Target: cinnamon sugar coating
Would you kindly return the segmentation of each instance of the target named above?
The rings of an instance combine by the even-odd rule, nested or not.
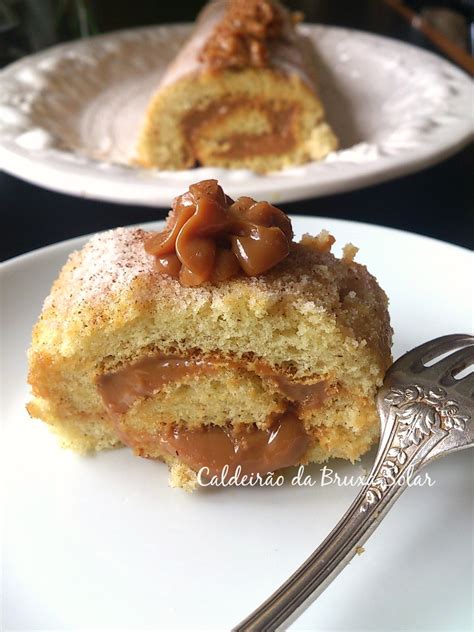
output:
[[[180,310],[186,310],[191,306],[198,311],[201,305],[219,310],[239,297],[261,307],[262,314],[278,305],[295,307],[303,313],[325,314],[352,338],[382,354],[381,364],[385,365],[390,355],[391,330],[388,318],[386,296],[366,267],[348,259],[339,259],[327,250],[327,233],[323,238],[304,235],[300,243],[293,243],[289,256],[268,272],[257,277],[240,277],[216,284],[205,283],[197,287],[186,287],[170,276],[161,274],[155,267],[155,258],[147,253],[144,246],[153,233],[137,228],[119,228],[95,235],[82,250],[71,255],[45,302],[42,317],[56,323],[58,337],[64,337],[72,326],[76,335],[87,337],[100,328],[114,326],[114,319],[129,318],[151,302],[164,301]],[[73,345],[81,343],[78,338]]]

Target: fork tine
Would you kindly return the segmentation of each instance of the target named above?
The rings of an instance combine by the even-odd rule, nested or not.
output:
[[[427,378],[431,376],[436,379],[441,383],[447,385],[454,383],[456,374],[472,364],[474,364],[474,345],[465,347],[453,353],[431,366],[426,368],[424,372]]]
[[[424,364],[437,357],[449,351],[454,351],[455,349],[469,345],[474,345],[474,336],[465,334],[466,335],[454,335],[453,338],[456,337],[456,340],[449,340],[450,336],[443,337],[436,339],[433,342],[439,341],[439,344],[434,348],[429,350],[423,354],[422,360]]]
[[[474,344],[474,336],[466,334],[453,334],[440,337],[423,344],[413,349],[404,355],[392,365],[389,372],[401,370],[405,371],[410,370],[415,372],[419,372],[425,369],[424,364],[434,358],[447,352],[452,351],[469,344]]]

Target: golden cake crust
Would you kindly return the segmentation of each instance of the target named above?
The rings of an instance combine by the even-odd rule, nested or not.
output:
[[[325,252],[326,245],[321,239],[305,236],[299,244],[295,244],[289,256],[266,274],[256,277],[241,277],[217,285],[205,284],[199,287],[183,287],[178,281],[155,270],[153,257],[145,252],[144,242],[150,233],[141,229],[119,228],[94,236],[82,250],[72,254],[53,286],[33,335],[33,342],[46,347],[60,343],[63,351],[80,346],[82,338],[89,338],[99,331],[117,328],[129,321],[141,310],[150,309],[152,302],[166,300],[179,306],[216,304],[239,295],[268,306],[275,305],[280,301],[299,301],[305,310],[324,313],[334,318],[337,325],[356,341],[365,343],[380,355],[381,364],[386,366],[390,357],[390,344],[392,332],[386,308],[388,298],[365,266],[353,261],[350,256],[338,260],[331,252]],[[46,328],[47,336],[42,335]]]

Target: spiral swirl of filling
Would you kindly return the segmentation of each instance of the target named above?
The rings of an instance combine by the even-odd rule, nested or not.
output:
[[[190,186],[188,192],[176,198],[164,230],[149,237],[145,243],[145,252],[156,257],[156,266],[159,271],[178,279],[183,286],[197,286],[207,282],[216,283],[224,281],[243,273],[249,276],[257,276],[271,269],[288,255],[293,235],[291,221],[285,213],[267,202],[257,202],[249,197],[241,197],[234,201],[226,196],[216,180],[205,180]]]

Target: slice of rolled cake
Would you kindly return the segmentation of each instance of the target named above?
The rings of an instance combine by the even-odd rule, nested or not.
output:
[[[289,217],[272,205],[247,198],[229,199],[213,179],[190,186],[190,191],[175,200],[165,230],[157,234],[137,228],[122,228],[95,235],[81,251],[72,254],[53,286],[34,331],[29,356],[29,378],[33,395],[28,407],[30,414],[47,422],[67,446],[82,452],[127,444],[140,456],[163,460],[171,466],[173,484],[192,487],[200,470],[202,476],[265,473],[289,466],[324,461],[331,457],[355,460],[369,448],[379,432],[374,396],[390,363],[391,330],[385,294],[365,267],[353,261],[354,246],[347,246],[340,260],[329,252],[334,239],[324,231],[317,237],[306,236],[295,244]]]
[[[311,43],[297,31],[292,16],[277,0],[214,0],[205,7],[198,19],[194,33],[170,66],[149,106],[138,144],[137,160],[142,166],[173,170],[190,168],[197,165],[252,169],[260,173],[323,158],[337,147],[337,139],[326,122],[323,106],[318,96]]]

